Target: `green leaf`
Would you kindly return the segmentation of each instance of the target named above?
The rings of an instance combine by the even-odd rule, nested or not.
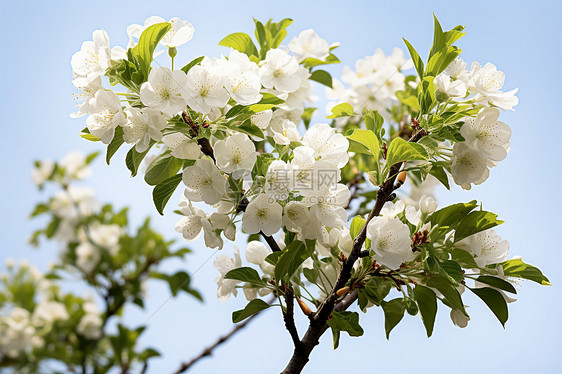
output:
[[[314,58],[309,57],[304,59],[302,63],[306,68],[310,68],[321,65],[340,63],[340,60],[334,55],[330,53],[328,57],[324,60],[321,60]]]
[[[142,161],[151,148],[152,144],[144,152],[140,153],[136,151],[135,146],[132,147],[127,154],[126,159],[125,158],[127,168],[131,171],[131,176],[133,177],[137,175],[138,169]]]
[[[520,259],[512,259],[501,263],[503,269],[504,275],[507,276],[522,278],[536,282],[542,285],[551,285],[549,279],[537,268],[531,265],[525,263]]]
[[[497,214],[485,211],[474,211],[467,215],[457,226],[454,237],[454,241],[457,242],[469,236],[477,233],[494,227],[503,223],[505,221],[497,220]]]
[[[132,49],[132,54],[139,65],[146,80],[150,71],[150,66],[152,62],[154,51],[159,42],[170,29],[172,24],[164,22],[165,23],[158,23],[150,26],[145,29],[140,36],[138,44]]]
[[[309,78],[309,79],[315,81],[324,85],[330,88],[332,88],[332,78],[330,74],[326,71],[322,70],[314,70]]]
[[[443,166],[437,165],[433,163],[431,168],[428,173],[432,175],[440,182],[449,190],[450,190],[449,179],[447,174]]]
[[[445,69],[455,58],[459,56],[462,50],[454,46],[448,46],[436,52],[429,60],[425,71],[425,75],[434,77],[438,75],[445,70]]]
[[[352,337],[362,336],[364,332],[362,328],[359,324],[359,314],[356,312],[351,312],[347,311],[339,312],[333,311],[328,319],[327,324],[333,329],[339,331],[344,331],[348,333]]]
[[[152,161],[148,167],[144,178],[146,182],[150,185],[154,186],[175,175],[179,171],[183,164],[183,160],[178,159],[172,156],[168,153],[164,153]]]
[[[387,153],[387,159],[386,164],[388,168],[393,165],[404,161],[423,160],[427,160],[429,156],[427,152],[424,147],[418,144],[411,142],[409,142],[399,137],[393,139],[388,148]]]
[[[245,120],[240,126],[236,127],[239,131],[259,138],[263,140],[265,136],[259,127],[253,124],[252,124],[250,119]]]
[[[263,286],[265,283],[261,278],[256,270],[252,268],[248,267],[242,267],[231,270],[223,278],[237,280],[250,283],[257,285]]]
[[[424,74],[424,64],[421,58],[415,49],[407,40],[403,38],[404,41],[409,51],[410,55],[412,59],[420,80],[423,80]]]
[[[502,294],[498,291],[491,288],[470,288],[470,290],[483,300],[504,327],[506,322],[508,319],[508,309],[507,304]]]
[[[437,309],[437,300],[435,292],[429,288],[418,284],[414,289],[414,295],[418,305],[423,323],[425,327],[428,338],[431,336],[433,331]]]
[[[235,323],[239,322],[261,311],[270,307],[269,304],[260,299],[253,299],[248,303],[244,309],[233,312],[232,317],[232,322]]]
[[[176,175],[165,180],[159,184],[154,187],[153,194],[153,201],[158,212],[163,216],[163,211],[169,199],[176,189],[179,184],[182,180],[182,172]]]
[[[362,217],[361,216],[357,216],[355,217],[354,217],[350,225],[350,234],[352,238],[356,238],[359,234],[365,224],[366,220]]]
[[[476,281],[486,284],[495,288],[496,288],[515,294],[517,293],[516,290],[513,285],[509,282],[503,279],[492,276],[484,275],[477,277]]]
[[[467,251],[463,249],[457,248],[453,248],[451,252],[451,254],[452,260],[456,262],[460,265],[465,268],[478,268],[478,266],[475,261],[473,256]]]
[[[454,204],[436,211],[432,214],[430,219],[432,226],[437,226],[456,227],[456,225],[476,207],[476,201],[474,200],[468,203],[460,203]]]
[[[401,320],[403,318],[406,307],[406,305],[403,298],[396,298],[387,302],[385,301],[381,302],[385,317],[385,324],[386,338],[389,339],[389,335],[392,330]]]
[[[295,240],[287,246],[279,257],[275,269],[275,278],[278,282],[285,277],[290,278],[307,258],[311,256],[314,248],[311,249],[304,245],[304,243],[298,240]]]
[[[441,268],[445,271],[445,273],[458,283],[459,283],[463,280],[464,276],[464,275],[461,268],[457,262],[449,260],[444,261],[440,263]]]
[[[370,154],[374,156],[378,160],[379,155],[380,151],[380,146],[379,141],[375,133],[369,130],[355,129],[352,134],[347,136],[348,140],[350,140],[350,146],[349,151],[354,152]]]
[[[441,275],[432,276],[425,282],[427,286],[437,289],[443,295],[445,299],[454,309],[458,309],[466,315],[466,312],[460,295],[457,289],[445,276]]]
[[[249,56],[254,56],[259,57],[257,49],[250,37],[250,36],[244,33],[238,32],[229,35],[220,41],[218,45],[223,46],[237,50]]]
[[[119,126],[115,128],[115,134],[111,142],[108,144],[106,154],[106,162],[109,166],[111,159],[124,142],[123,135],[123,130],[121,126]]]
[[[339,118],[342,117],[351,116],[355,114],[352,105],[347,103],[342,103],[335,106],[331,109],[332,113],[333,114],[327,117],[329,119]]]
[[[436,52],[442,49],[445,45],[445,34],[444,34],[441,26],[437,18],[434,13],[434,36],[433,43],[431,48],[429,57],[433,56]]]
[[[370,301],[377,305],[380,305],[384,299],[388,294],[390,292],[391,286],[390,282],[382,279],[381,277],[376,277],[369,280],[365,285],[363,291],[366,295],[369,301]]]
[[[201,56],[196,58],[187,64],[183,67],[180,69],[183,71],[187,74],[190,69],[194,66],[198,64],[203,60],[205,56]]]

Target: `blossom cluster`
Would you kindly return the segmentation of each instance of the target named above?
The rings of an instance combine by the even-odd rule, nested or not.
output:
[[[426,64],[407,41],[410,59],[398,48],[389,55],[380,50],[356,63],[355,70],[344,68],[341,82],[317,67],[339,62],[332,52],[339,44],[330,44],[309,28],[282,46],[290,20],[255,22],[257,44],[244,32],[228,35],[218,44],[231,49],[218,58],[202,56],[175,70],[176,48],[192,39],[194,28],[189,22],[174,18],[168,22],[153,16],[143,24],[127,27],[130,41],[127,51],[109,45],[109,38],[102,30],[73,57],[74,84],[83,90],[85,98],[75,116],[88,115],[82,137],[107,144],[107,162],[125,142],[131,146],[124,161],[134,177],[145,163],[144,180],[154,187],[153,200],[160,214],[178,186],[184,190],[177,211],[181,216],[174,229],[190,242],[202,234],[206,247],[224,249],[226,240],[235,241],[240,231],[249,236],[243,257],[236,246],[233,257],[222,253],[216,257],[218,297],[222,302],[242,289],[250,304],[232,315],[235,322],[269,306],[257,299],[271,293],[284,297],[287,307],[295,297],[306,315],[312,313],[303,298],[320,309],[353,294],[361,311],[377,304],[388,314],[421,313],[429,336],[435,320],[425,318],[436,311],[424,309],[440,300],[451,309],[451,320],[463,328],[469,319],[460,294],[468,288],[489,304],[490,297],[501,310],[493,310],[502,324],[508,319],[502,306],[511,300],[504,292],[516,293],[507,277],[529,277],[522,269],[536,269],[534,280],[545,285],[549,282],[535,267],[506,258],[509,244],[495,233],[494,227],[502,223],[495,214],[478,208],[475,201],[439,208],[431,188],[438,182],[449,188],[450,177],[465,190],[488,179],[489,169],[508,156],[511,129],[498,119],[501,110],[511,109],[517,104],[516,91],[503,92],[504,74],[491,64],[466,66],[453,43],[463,36],[461,25],[444,33],[436,19],[436,37]],[[312,123],[314,84],[326,85],[331,123]],[[152,66],[160,48],[167,48],[172,67]],[[338,322],[339,314],[331,313],[328,324],[338,334],[350,321]],[[412,184],[409,196],[399,190],[407,179]],[[111,249],[110,230],[106,226],[104,246]],[[124,92],[102,86],[104,79]],[[387,302],[393,288],[399,297]],[[406,75],[412,67],[418,75]]]

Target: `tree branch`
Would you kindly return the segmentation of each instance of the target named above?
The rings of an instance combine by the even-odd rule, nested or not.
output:
[[[298,333],[295,323],[294,316],[294,293],[290,285],[285,285],[286,289],[284,296],[286,303],[286,310],[283,310],[283,315],[285,326],[289,333],[293,341],[294,346],[296,350],[300,350],[302,345]]]
[[[392,192],[399,186],[395,185],[396,178],[403,163],[398,163],[391,166],[387,178],[379,188],[375,205],[367,218],[363,228],[354,240],[353,248],[349,256],[344,262],[334,286],[330,294],[318,308],[317,312],[312,317],[307,330],[301,341],[301,349],[295,349],[294,353],[282,374],[296,374],[300,373],[309,360],[310,353],[319,342],[320,337],[327,329],[327,321],[333,310],[346,310],[356,299],[358,294],[354,291],[346,296],[338,302],[337,290],[342,289],[351,277],[352,270],[355,263],[361,254],[361,250],[366,238],[367,227],[369,223],[374,217],[379,215],[382,208],[387,201],[391,201],[396,195]],[[415,143],[425,135],[425,131],[421,128],[408,140]]]
[[[196,363],[200,360],[206,357],[211,356],[215,348],[216,348],[227,341],[239,331],[246,327],[249,323],[259,315],[261,315],[261,312],[259,312],[249,317],[243,322],[235,325],[230,332],[225,335],[221,337],[213,344],[205,349],[198,355],[188,362],[182,364],[173,374],[178,374],[186,372],[188,370]],[[268,302],[268,304],[272,304],[276,299],[276,297],[272,297]]]

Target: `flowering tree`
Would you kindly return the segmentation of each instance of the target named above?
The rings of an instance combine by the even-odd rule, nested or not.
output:
[[[51,373],[55,372],[106,373],[118,368],[123,374],[134,370],[145,373],[150,359],[160,355],[154,348],[138,348],[137,340],[147,326],[130,328],[123,324],[121,316],[126,305],[144,306],[144,290],[147,279],[158,279],[168,282],[173,296],[182,291],[201,299],[199,293],[190,287],[190,277],[184,270],[169,275],[158,270],[159,264],[171,258],[182,258],[191,251],[185,248],[174,249],[171,241],[167,241],[150,227],[148,218],[135,232],[129,230],[126,208],[116,212],[111,205],[100,205],[90,188],[75,186],[75,182],[88,176],[90,172],[88,165],[98,154],[86,156],[73,151],[57,163],[48,160],[37,163],[32,175],[36,184],[41,188],[47,183],[57,186],[59,190],[45,202],[37,204],[30,217],[46,216],[45,227],[36,231],[31,238],[31,244],[39,245],[41,238],[57,240],[61,245],[59,261],[52,265],[48,273],[43,274],[25,261],[16,266],[11,260],[8,264],[8,273],[0,277],[0,366],[14,369],[16,373]],[[71,292],[67,291],[70,280],[81,280],[81,287]],[[103,303],[103,310],[98,307],[100,299]]]
[[[255,22],[255,41],[245,33],[232,33],[218,44],[231,49],[222,58],[199,57],[175,70],[176,48],[191,40],[194,28],[188,21],[151,17],[142,24],[127,27],[130,41],[126,49],[110,46],[108,34],[98,29],[73,57],[74,85],[83,91],[83,100],[75,116],[88,115],[82,138],[107,144],[107,163],[124,143],[132,145],[124,160],[133,177],[146,162],[145,182],[154,186],[153,201],[160,214],[181,182],[185,188],[178,212],[183,216],[174,228],[188,241],[195,240],[202,231],[206,247],[221,249],[241,232],[248,235],[244,265],[237,247],[233,257],[220,253],[215,262],[219,300],[225,300],[242,289],[249,303],[231,316],[235,323],[272,306],[260,298],[271,293],[276,297],[295,351],[283,373],[300,373],[321,336],[330,328],[337,348],[341,331],[357,337],[363,334],[358,312],[347,310],[354,307],[366,314],[374,305],[384,310],[386,337],[406,313],[420,316],[428,335],[432,335],[438,302],[450,309],[452,322],[463,328],[470,319],[461,295],[466,289],[478,296],[504,325],[508,317],[507,303],[513,301],[506,293],[514,294],[513,277],[549,284],[541,271],[517,258],[507,259],[509,244],[492,229],[503,222],[475,201],[439,208],[431,187],[437,182],[450,189],[450,180],[467,190],[486,181],[492,168],[508,155],[511,131],[508,125],[498,120],[501,110],[512,110],[517,103],[516,91],[503,91],[504,74],[491,64],[467,66],[454,43],[464,35],[462,25],[445,32],[435,18],[434,41],[426,61],[406,39],[410,60],[397,48],[389,56],[380,51],[357,62],[355,70],[345,67],[341,83],[318,66],[340,62],[333,53],[337,47],[307,29],[282,47],[291,20]],[[315,84],[327,86],[331,123],[312,123]],[[300,336],[294,321],[295,301],[309,320],[308,330]],[[161,66],[154,59],[163,47],[171,59],[171,68]],[[406,181],[410,194],[401,192]],[[102,83],[102,77],[118,91]]]

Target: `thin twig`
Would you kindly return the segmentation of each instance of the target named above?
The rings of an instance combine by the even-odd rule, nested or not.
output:
[[[249,317],[243,322],[235,325],[230,332],[225,335],[221,337],[213,344],[205,349],[198,355],[188,362],[182,363],[180,367],[172,373],[177,374],[184,373],[200,360],[204,358],[212,355],[214,350],[219,346],[227,341],[239,331],[246,327],[249,323],[259,315],[261,315],[261,312],[259,312]],[[271,305],[276,299],[276,297],[272,297],[267,303]]]

